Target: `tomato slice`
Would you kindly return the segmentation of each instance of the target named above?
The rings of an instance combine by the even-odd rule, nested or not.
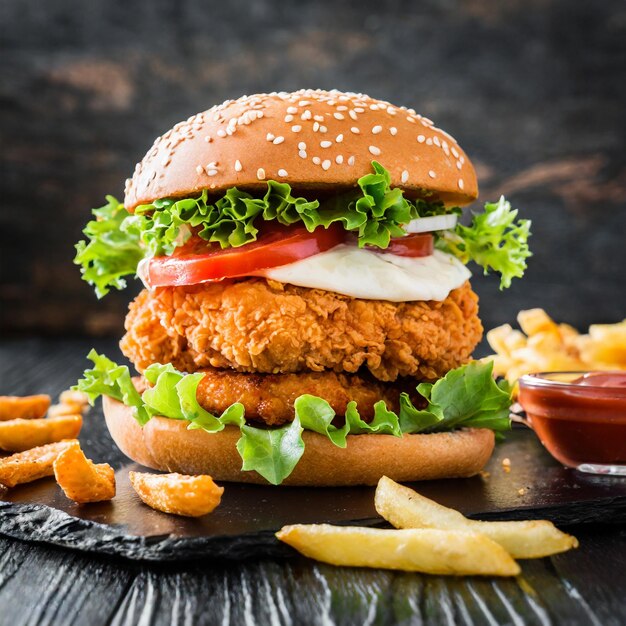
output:
[[[432,233],[418,233],[414,234],[409,234],[403,237],[392,238],[388,247],[384,249],[380,249],[379,252],[384,253],[388,253],[406,257],[422,257],[432,255],[434,248],[434,239]]]
[[[275,226],[266,234],[261,235],[258,240],[235,248],[222,249],[194,236],[183,246],[177,249],[173,255],[148,259],[139,270],[150,287],[191,285],[206,282],[218,281],[228,278],[248,276],[260,270],[291,263],[325,251],[343,242],[345,238],[345,232],[341,224],[333,224],[328,229],[318,228],[311,233],[303,226]],[[211,251],[198,254],[189,254],[189,252],[207,248]]]

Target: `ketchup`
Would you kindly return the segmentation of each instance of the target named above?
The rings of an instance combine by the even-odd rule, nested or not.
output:
[[[608,387],[622,387],[626,388],[626,372],[588,372],[571,382],[575,384],[587,386]]]
[[[626,372],[590,372],[569,374],[563,373],[524,375],[520,380],[519,402],[526,412],[529,424],[552,455],[566,466],[576,467],[582,464],[615,465],[626,465]]]

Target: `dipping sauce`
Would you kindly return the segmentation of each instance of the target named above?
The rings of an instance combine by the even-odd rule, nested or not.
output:
[[[519,380],[519,402],[526,412],[528,422],[549,452],[564,465],[571,467],[585,466],[589,464],[608,466],[626,466],[626,372],[553,372],[525,375]]]

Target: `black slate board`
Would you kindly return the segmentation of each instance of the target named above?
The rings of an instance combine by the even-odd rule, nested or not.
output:
[[[127,472],[140,466],[122,462],[117,472],[118,494],[112,502],[80,506],[67,500],[51,478],[10,490],[0,502],[0,533],[16,538],[67,547],[81,551],[113,555],[135,560],[164,561],[199,559],[239,559],[263,556],[289,556],[293,552],[275,539],[274,532],[288,523],[319,523],[385,525],[373,508],[373,488],[281,488],[227,483],[222,503],[213,514],[199,519],[188,519],[159,513],[142,504],[130,486]],[[546,518],[563,525],[597,522],[626,522],[626,481],[620,478],[591,476],[561,467],[543,449],[532,432],[517,428],[498,446],[487,468],[488,474],[471,478],[425,482],[414,485],[424,494],[469,516],[484,519],[513,519]],[[95,429],[100,416],[86,419],[85,438]],[[505,457],[511,460],[511,472],[505,472],[501,462]]]

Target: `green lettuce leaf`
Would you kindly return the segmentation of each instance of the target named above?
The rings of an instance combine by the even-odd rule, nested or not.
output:
[[[464,263],[472,261],[481,266],[486,274],[492,269],[501,275],[500,288],[508,288],[513,278],[522,277],[527,266],[526,259],[532,255],[528,246],[531,222],[525,219],[516,220],[518,211],[511,209],[511,204],[502,197],[497,203],[486,203],[484,213],[474,213],[472,222],[468,227],[458,223],[455,230],[438,233],[437,248],[456,256]]]
[[[243,461],[242,471],[254,470],[264,477],[268,482],[277,485],[290,475],[304,452],[305,447],[301,436],[303,429],[297,416],[293,422],[280,428],[272,429],[265,429],[244,425],[241,429],[242,435],[237,444],[237,449]]]
[[[344,427],[338,428],[332,424],[336,414],[328,402],[321,398],[309,394],[305,394],[298,397],[294,402],[294,413],[304,429],[310,430],[326,436],[338,447],[345,448],[348,431],[347,422]]]
[[[374,419],[370,422],[365,422],[360,416],[358,412],[356,402],[350,401],[347,407],[345,418],[346,422],[349,428],[349,434],[385,434],[397,436],[402,436],[403,432],[401,429],[398,416],[392,411],[388,410],[384,401],[377,402],[374,406]]]
[[[96,219],[88,222],[83,232],[89,241],[82,240],[76,244],[76,255],[73,261],[80,266],[83,279],[94,287],[97,297],[100,298],[107,294],[111,288],[122,289],[126,287],[125,275],[136,275],[137,266],[145,254],[140,244],[140,235],[136,229],[126,229],[125,224],[131,217],[129,212],[112,196],[106,196],[107,204],[91,211]]]
[[[132,407],[136,419],[142,426],[155,415],[189,422],[188,429],[202,429],[210,433],[221,431],[228,425],[239,428],[241,433],[237,446],[244,471],[256,471],[272,484],[279,484],[290,475],[304,452],[303,430],[310,430],[328,438],[334,445],[344,448],[348,444],[347,435],[383,434],[398,437],[404,434],[438,432],[464,427],[478,427],[501,431],[510,428],[509,410],[512,388],[505,382],[496,383],[492,375],[493,363],[473,362],[451,371],[434,384],[421,383],[416,389],[428,400],[428,408],[420,410],[415,407],[406,393],[401,395],[399,415],[389,410],[382,400],[375,404],[373,421],[367,423],[361,418],[355,402],[348,403],[343,426],[334,426],[335,412],[326,400],[305,393],[294,401],[295,421],[278,428],[262,428],[246,423],[243,404],[235,402],[218,417],[203,409],[197,401],[197,390],[203,373],[186,374],[178,371],[171,365],[152,364],[143,374],[150,385],[141,395],[136,391],[127,366],[119,365],[92,350],[87,357],[93,362],[93,368],[87,370],[74,388],[86,392],[92,403],[99,395],[108,395]]]
[[[142,398],[135,388],[127,366],[117,364],[103,355],[99,355],[93,348],[86,357],[93,362],[93,368],[85,370],[83,376],[74,388],[87,394],[92,406],[96,399],[102,395],[107,395],[133,408],[133,414],[142,427],[151,417]]]

